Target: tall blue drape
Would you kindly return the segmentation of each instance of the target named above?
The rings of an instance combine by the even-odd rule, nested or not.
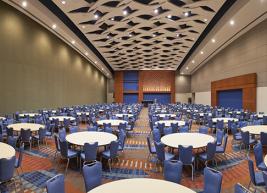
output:
[[[243,92],[242,94],[242,89],[234,89],[236,90],[232,90],[218,91],[218,105],[222,107],[228,107],[238,109],[242,109],[243,107],[242,102]]]

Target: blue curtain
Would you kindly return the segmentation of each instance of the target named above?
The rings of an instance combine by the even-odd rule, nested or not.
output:
[[[138,101],[138,94],[132,94],[124,93],[124,95],[123,102],[127,104],[137,103]]]
[[[171,103],[171,94],[165,93],[145,93],[143,99],[146,100],[152,100],[154,101],[156,99],[158,103],[166,104]]]

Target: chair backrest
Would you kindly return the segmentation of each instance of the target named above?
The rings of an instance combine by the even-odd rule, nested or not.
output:
[[[6,130],[7,136],[12,136],[13,137],[14,136],[13,129],[13,128],[6,127]]]
[[[216,128],[222,130],[223,130],[224,126],[224,121],[222,120],[217,120],[216,124]]]
[[[103,123],[103,127],[106,128],[107,127],[111,128],[111,123]]]
[[[248,159],[248,163],[250,178],[251,182],[255,185],[256,185],[255,174],[254,165],[252,160],[250,159]]]
[[[241,185],[242,184],[237,183],[235,186],[234,191],[234,193],[251,193],[248,189]]]
[[[207,160],[212,160],[214,158],[216,151],[216,143],[212,142],[214,143],[211,142],[207,144]]]
[[[62,130],[61,128],[58,132],[59,139],[62,141],[65,141],[66,139],[66,131],[64,127]]]
[[[250,140],[249,132],[247,131],[245,132],[241,131],[242,141],[245,145],[249,145],[249,138]]]
[[[160,142],[155,142],[156,153],[157,155],[158,161],[159,159],[162,163],[165,159],[165,155],[164,144],[163,144]]]
[[[189,126],[182,126],[184,127],[180,127],[179,130],[180,133],[188,133],[189,131]]]
[[[1,133],[0,136],[0,142],[3,142],[3,137]]]
[[[54,136],[54,139],[57,152],[58,151],[60,151],[59,139],[58,138],[55,134]]]
[[[25,131],[25,129],[21,129],[20,135],[21,139],[21,141],[30,141],[31,135],[31,130],[30,129],[26,129]]]
[[[179,150],[179,160],[185,165],[193,164],[192,163],[193,148],[192,146],[188,146],[186,147],[181,145],[180,144],[178,148]]]
[[[208,134],[208,127],[202,126],[199,128],[199,133],[206,134]]]
[[[263,177],[265,184],[265,189],[267,192],[267,171],[262,171],[263,175]]]
[[[158,123],[157,126],[160,132],[160,134],[163,134],[163,131],[165,127],[165,123]]]
[[[110,127],[105,127],[104,130],[104,132],[111,133],[113,132],[113,129]]]
[[[152,150],[150,138],[151,137],[147,136],[147,143],[149,150],[150,153],[152,153]]]
[[[5,182],[11,180],[13,177],[15,167],[15,163],[16,157],[14,156],[8,159],[4,158],[0,159],[0,182]]]
[[[119,140],[119,144],[123,149],[124,147],[124,146],[126,138],[126,134],[124,130],[120,130],[119,133],[119,137],[118,142]]]
[[[260,138],[261,144],[267,146],[267,132],[261,132],[260,134]]]
[[[265,125],[267,125],[267,116],[264,115],[262,120],[262,124]]]
[[[92,161],[96,160],[98,146],[98,142],[96,142],[92,144],[86,143],[84,145],[85,161]]]
[[[102,181],[102,166],[101,162],[96,161],[96,162],[89,164],[83,166],[83,175],[85,186],[86,192],[87,192],[100,185],[101,185]]]
[[[118,152],[119,142],[117,141],[112,141],[110,145],[110,156],[111,158],[115,158],[116,157]]]
[[[256,163],[257,166],[261,163],[263,162],[263,152],[262,145],[261,143],[257,143],[256,146],[255,144],[253,149]]]
[[[222,130],[217,130],[216,133],[216,139],[217,143],[222,144],[224,133],[224,131]]]
[[[67,141],[63,140],[63,141],[59,139],[60,151],[61,155],[66,158],[68,157],[68,145]]]
[[[38,133],[40,141],[41,140],[43,140],[46,136],[46,128],[39,128]]]
[[[170,160],[172,161],[165,160],[164,163],[164,179],[171,182],[177,183],[179,184],[181,180],[182,176],[182,171],[183,163],[180,161],[174,160]]]
[[[220,193],[221,191],[222,177],[222,173],[219,171],[217,171],[208,167],[207,167],[205,168],[204,169],[204,192],[207,193]]]
[[[228,135],[226,134],[224,135],[223,146],[223,151],[225,152],[227,145],[228,139]]]
[[[120,123],[118,127],[119,130],[125,130],[126,128],[126,123]]]
[[[171,123],[172,133],[177,133],[178,131],[178,127],[179,129],[178,123]]]
[[[18,139],[11,136],[8,136],[7,141],[7,143],[11,146],[16,149],[17,140]]]
[[[70,133],[74,133],[78,132],[78,127],[71,127],[69,130]]]
[[[173,129],[170,127],[165,127],[163,131],[165,132],[163,132],[164,134],[165,135],[172,134]]]
[[[156,142],[160,142],[161,136],[159,129],[153,129],[152,133],[153,135],[153,140]]]
[[[47,193],[65,193],[64,180],[64,175],[62,174],[58,174],[60,175],[57,175],[50,179],[46,182],[46,187]]]

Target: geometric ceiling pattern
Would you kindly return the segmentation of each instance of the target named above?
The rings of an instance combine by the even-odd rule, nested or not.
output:
[[[68,0],[64,1],[60,0],[52,0],[72,21],[81,31],[102,55],[114,70],[134,70],[151,69],[176,70],[188,52],[201,34],[218,11],[225,2],[225,0],[207,0],[203,1],[197,0]]]

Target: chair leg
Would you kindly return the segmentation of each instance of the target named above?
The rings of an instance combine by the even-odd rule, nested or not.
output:
[[[249,189],[251,184],[251,179],[248,185],[247,189]]]
[[[111,172],[111,159],[108,159],[108,163],[110,172]]]
[[[192,176],[192,182],[194,179],[194,166],[195,165],[191,164]]]
[[[69,165],[69,161],[70,159],[68,157],[67,162],[67,163],[65,171],[65,175],[67,175],[67,170]]]

